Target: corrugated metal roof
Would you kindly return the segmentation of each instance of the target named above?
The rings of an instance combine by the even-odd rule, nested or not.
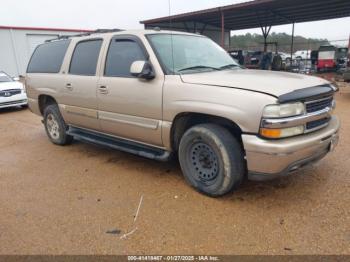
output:
[[[218,27],[221,27],[221,13],[223,13],[225,18],[225,28],[232,30],[255,28],[263,26],[270,26],[287,24],[313,21],[345,17],[350,16],[350,0],[255,0],[238,4],[230,5],[170,16],[142,21],[140,23],[150,26],[168,26],[170,20],[172,23],[183,22],[198,22]],[[347,27],[344,24],[344,29]]]

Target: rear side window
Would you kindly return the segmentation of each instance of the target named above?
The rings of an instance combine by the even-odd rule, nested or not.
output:
[[[127,39],[112,39],[108,52],[106,60],[105,71],[105,76],[124,77],[133,77],[130,73],[130,69],[131,65],[134,61],[140,61],[138,60],[146,61],[145,55],[143,51],[137,42]]]
[[[58,73],[60,70],[66,52],[70,42],[70,40],[62,40],[60,41],[55,41],[47,43],[40,45],[36,48],[31,58],[27,68],[27,73]]]
[[[96,70],[97,64],[98,59],[102,43],[102,40],[91,40],[80,42],[76,45],[74,52],[72,56],[69,72],[70,74],[81,75],[85,75],[92,76],[96,74]]]

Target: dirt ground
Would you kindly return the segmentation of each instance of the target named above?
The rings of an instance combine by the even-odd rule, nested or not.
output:
[[[128,154],[78,142],[66,147],[55,146],[48,141],[39,117],[24,109],[0,110],[0,254],[350,254],[350,86],[343,85],[337,96],[337,114],[342,119],[341,138],[337,149],[318,164],[287,178],[269,182],[246,182],[238,191],[221,198],[214,199],[201,195],[186,185],[177,162],[160,163]]]

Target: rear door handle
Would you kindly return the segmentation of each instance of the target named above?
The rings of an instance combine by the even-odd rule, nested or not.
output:
[[[108,94],[109,90],[108,92],[108,88],[109,87],[105,86],[101,85],[103,86],[99,86],[99,92],[102,94]]]
[[[71,90],[73,87],[71,83],[67,83],[66,86],[67,89]]]

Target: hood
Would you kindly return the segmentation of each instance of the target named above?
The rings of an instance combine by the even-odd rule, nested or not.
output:
[[[186,83],[195,84],[199,84],[219,86],[251,90],[257,92],[266,93],[277,97],[301,89],[328,84],[329,82],[321,78],[301,74],[269,71],[244,69],[235,69],[231,70],[215,71],[192,74],[185,74],[181,75],[182,81]]]
[[[15,81],[11,82],[0,82],[0,91],[11,89],[23,89],[23,84],[19,82]]]

